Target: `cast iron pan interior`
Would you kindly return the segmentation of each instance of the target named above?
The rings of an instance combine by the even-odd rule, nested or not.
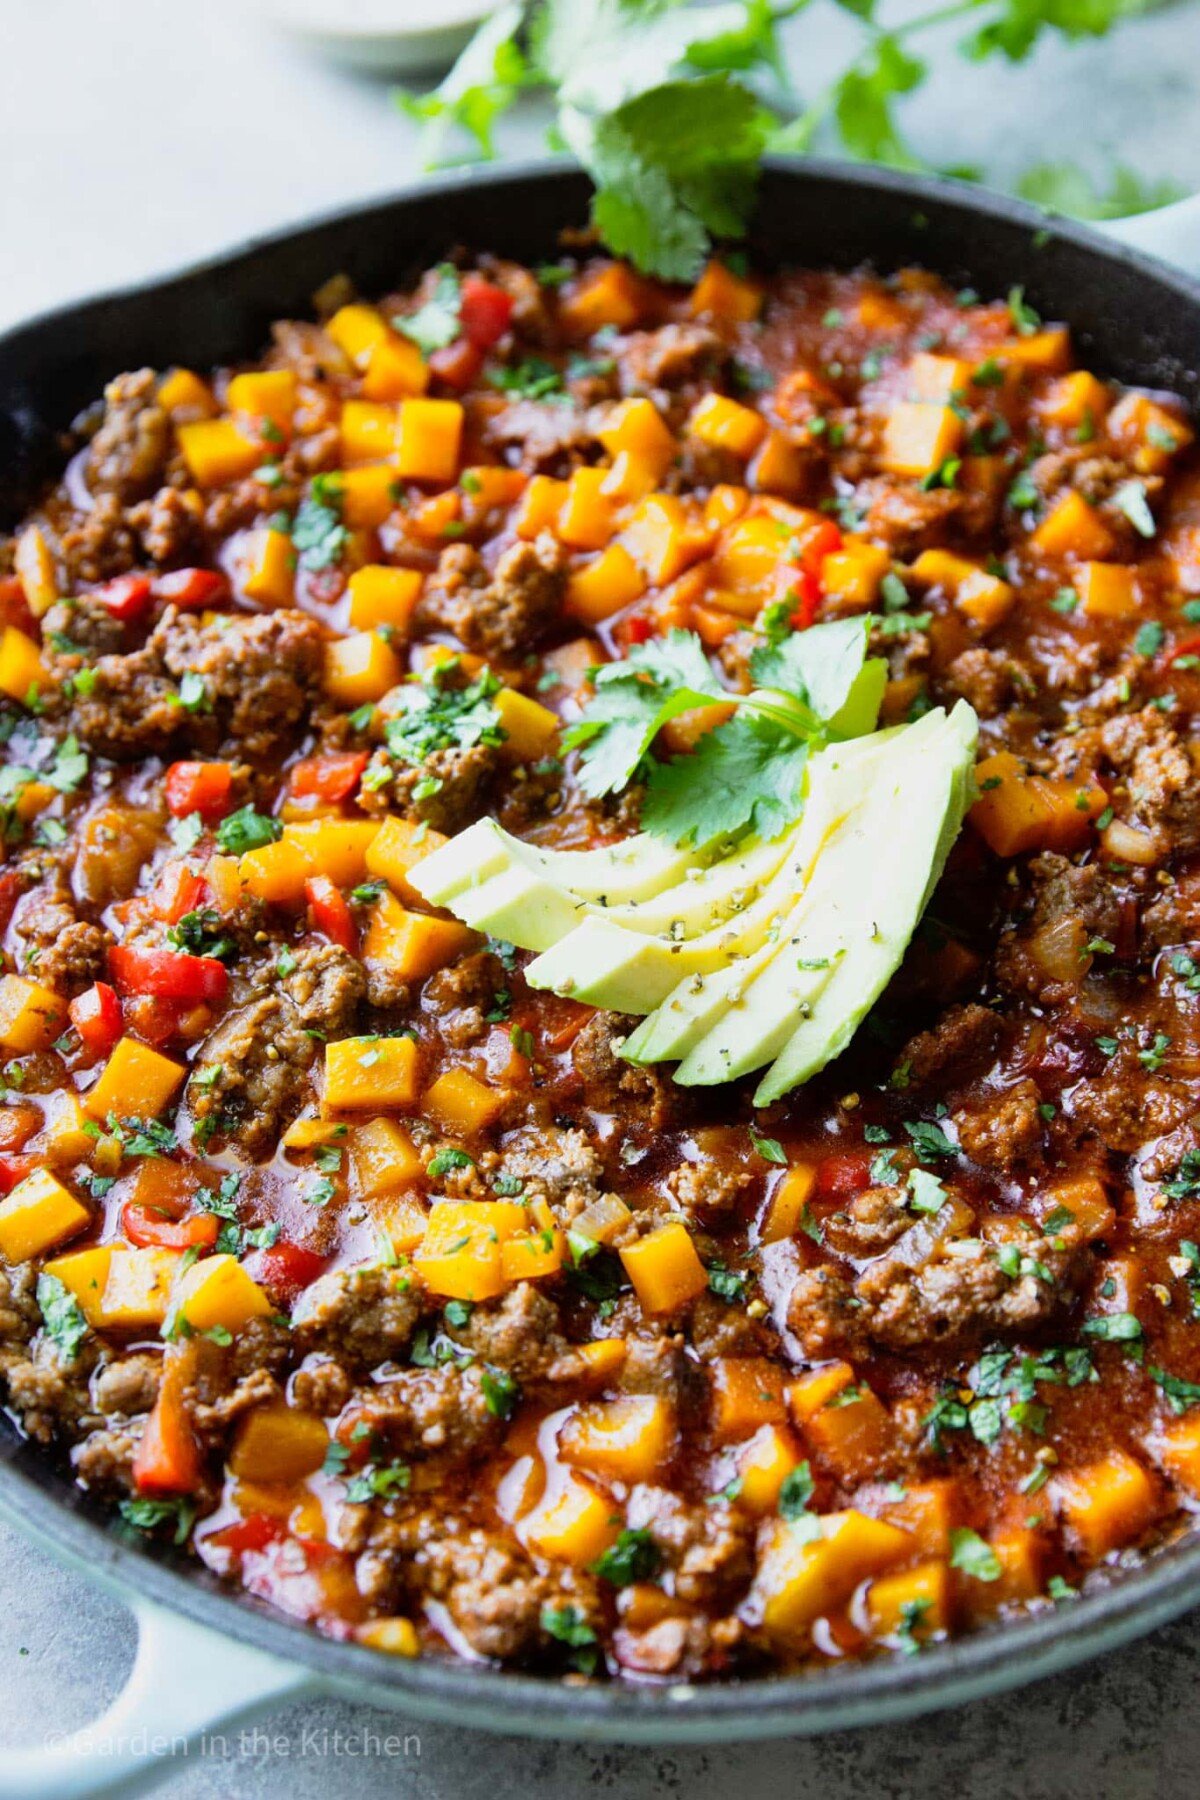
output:
[[[327,1639],[218,1584],[193,1562],[118,1528],[44,1456],[0,1425],[0,1498],[48,1547],[119,1587],[137,1591],[201,1622],[312,1668],[354,1693],[423,1716],[544,1735],[652,1741],[715,1740],[830,1729],[892,1719],[1016,1685],[1127,1641],[1200,1600],[1200,1541],[1182,1543],[1138,1568],[1104,1580],[1075,1603],[909,1657],[708,1688],[565,1687],[556,1681],[457,1664],[392,1659]],[[0,522],[12,523],[62,459],[60,434],[115,373],[142,366],[205,365],[255,357],[274,318],[310,313],[312,292],[331,275],[345,271],[366,295],[392,287],[461,243],[537,262],[554,255],[559,231],[585,223],[588,183],[570,168],[542,166],[448,176],[390,200],[300,227],[180,275],[50,313],[0,338]],[[1200,408],[1200,285],[1070,225],[1048,222],[1031,208],[952,183],[808,161],[772,164],[765,173],[752,253],[762,264],[893,268],[916,262],[990,298],[1019,283],[1044,316],[1070,320],[1082,361],[1121,380],[1172,389]]]

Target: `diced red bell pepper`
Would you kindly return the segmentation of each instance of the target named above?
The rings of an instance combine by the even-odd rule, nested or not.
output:
[[[216,603],[228,595],[229,585],[225,576],[219,572],[194,568],[185,568],[157,576],[152,588],[156,597],[185,610],[202,608]]]
[[[287,1535],[286,1521],[273,1515],[259,1512],[251,1514],[205,1537],[205,1545],[214,1545],[238,1557],[248,1554],[263,1552]]]
[[[513,299],[501,288],[480,276],[471,274],[463,279],[460,292],[460,316],[465,336],[478,350],[487,351],[508,331],[513,310]]]
[[[870,1168],[878,1152],[868,1149],[835,1153],[822,1159],[817,1168],[814,1192],[817,1198],[847,1199],[871,1186]]]
[[[1165,660],[1169,665],[1186,656],[1200,656],[1200,633],[1192,633],[1177,641],[1171,648],[1167,654]]]
[[[787,596],[792,605],[790,620],[796,629],[806,629],[814,623],[823,592],[819,577],[809,570],[801,569]]]
[[[0,873],[0,933],[6,931],[11,921],[17,902],[26,890],[26,880],[18,871],[10,869]]]
[[[152,588],[150,578],[140,575],[128,574],[116,578],[93,590],[90,597],[104,605],[113,617],[125,623],[131,623],[141,618],[149,609],[152,598]]]
[[[314,798],[327,803],[338,803],[349,797],[356,787],[368,762],[368,752],[336,752],[305,759],[295,764],[290,772],[289,783],[292,795],[297,799]]]
[[[644,614],[633,614],[618,627],[616,635],[627,644],[638,645],[647,643],[655,634],[654,622]]]
[[[799,560],[802,568],[817,573],[826,556],[841,550],[844,544],[844,537],[839,527],[833,520],[823,519],[804,535],[799,547]]]
[[[305,881],[304,890],[313,924],[330,942],[353,954],[357,947],[357,932],[352,912],[346,898],[328,876],[315,876]]]
[[[153,891],[149,897],[155,914],[169,924],[176,924],[186,913],[200,909],[207,893],[207,884],[202,876],[182,862],[174,861],[165,865]]]
[[[200,762],[175,762],[166,771],[165,792],[168,809],[173,816],[181,818],[197,812],[207,824],[215,823],[228,811],[232,784],[232,769],[227,763],[212,761]]]
[[[42,1164],[42,1159],[34,1155],[10,1154],[0,1155],[0,1194],[7,1194],[22,1180]]]
[[[143,1494],[189,1494],[198,1486],[202,1470],[201,1455],[184,1402],[186,1364],[167,1353],[158,1394],[134,1454],[133,1472],[136,1489]]]
[[[103,982],[96,982],[70,1003],[68,1011],[70,1021],[80,1038],[83,1049],[92,1060],[107,1056],[122,1035],[123,1023],[121,1003],[113,987]]]
[[[289,1301],[314,1282],[324,1271],[328,1262],[327,1257],[286,1239],[280,1239],[270,1247],[253,1253],[245,1259],[244,1265],[248,1273],[271,1293]]]
[[[124,1235],[136,1246],[183,1250],[193,1247],[211,1250],[219,1236],[220,1222],[213,1213],[199,1213],[182,1219],[170,1217],[165,1208],[131,1201],[122,1208],[121,1218]]]
[[[118,989],[134,994],[145,994],[176,1001],[211,1004],[220,1002],[227,995],[229,978],[225,965],[215,958],[165,950],[145,950],[118,945],[109,950],[109,965]]]
[[[459,392],[465,391],[473,385],[480,375],[485,353],[464,336],[447,347],[434,351],[429,359],[430,370],[439,381]]]

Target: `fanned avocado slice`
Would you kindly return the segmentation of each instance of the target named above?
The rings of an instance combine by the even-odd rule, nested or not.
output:
[[[618,926],[609,916],[590,916],[525,970],[528,984],[621,1012],[646,1013],[660,1005],[680,983],[721,973],[735,958],[752,956],[768,939],[779,921],[791,912],[813,866],[825,832],[830,808],[850,805],[864,778],[862,772],[887,753],[887,743],[867,738],[829,748],[813,759],[804,814],[787,839],[786,854],[774,875],[744,909],[695,937],[678,934],[654,936]],[[696,879],[699,884],[717,876],[719,866]]]
[[[881,892],[881,865],[887,865],[887,845],[897,837],[898,821],[904,818],[903,837],[909,837],[909,814],[915,805],[923,818],[926,790],[934,789],[938,825],[949,794],[953,768],[944,748],[954,736],[944,714],[932,713],[907,731],[889,756],[871,767],[857,798],[824,843],[811,879],[789,917],[780,925],[775,956],[743,992],[739,1003],[692,1049],[675,1074],[680,1085],[708,1085],[742,1076],[780,1053],[803,1020],[827,1009],[817,1002],[832,989],[844,990],[846,971],[861,962],[864,944],[890,939],[894,914],[889,893]],[[916,845],[911,860],[923,891],[929,855]]]
[[[874,931],[849,951],[806,1020],[802,1020],[755,1091],[755,1104],[763,1107],[798,1086],[840,1055],[900,964],[961,827],[970,796],[978,723],[972,710],[961,702],[947,722],[948,760],[926,771],[923,785],[904,785],[902,827],[894,815],[890,830],[877,845],[875,888],[881,901]]]
[[[676,884],[692,869],[702,867],[711,860],[694,851],[676,847],[646,833],[591,851],[551,851],[526,843],[504,831],[493,818],[479,821],[417,864],[408,876],[412,886],[431,904],[452,909],[456,896],[513,867],[524,868],[531,876],[580,901],[615,904],[647,900]]]

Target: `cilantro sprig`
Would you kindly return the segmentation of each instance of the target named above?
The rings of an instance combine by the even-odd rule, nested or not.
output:
[[[851,735],[846,714],[864,670],[870,619],[859,617],[817,626],[754,652],[749,668],[755,685],[747,695],[732,694],[718,683],[698,637],[679,628],[594,671],[594,697],[564,736],[564,747],[581,751],[580,785],[593,798],[621,790],[637,777],[645,778],[642,827],[675,843],[703,847],[753,830],[764,837],[774,836],[796,816],[806,763],[811,753],[837,735]],[[661,729],[681,713],[717,702],[732,703],[736,715],[705,734],[693,752],[662,763],[649,754]]]
[[[606,245],[651,274],[679,281],[693,278],[716,238],[738,236],[744,227],[764,150],[804,153],[830,137],[856,158],[913,169],[924,166],[903,133],[897,105],[922,87],[930,69],[913,42],[959,18],[973,27],[958,48],[972,62],[995,58],[1021,63],[1047,33],[1072,41],[1102,36],[1141,8],[1141,0],[958,0],[898,19],[878,0],[840,0],[862,32],[853,56],[823,88],[800,95],[791,83],[779,40],[779,25],[805,8],[808,0],[730,0],[694,8],[672,0],[514,0],[487,19],[440,87],[418,98],[399,95],[400,105],[426,127],[428,161],[461,161],[461,135],[485,158],[495,155],[495,123],[531,88],[549,89],[557,106],[555,139],[577,157],[594,181],[593,222]],[[1167,183],[1142,184],[1127,169],[1116,169],[1110,194],[1099,194],[1069,165],[1043,166],[1028,176],[1028,196],[1057,209],[1089,216],[1145,210],[1175,196]]]

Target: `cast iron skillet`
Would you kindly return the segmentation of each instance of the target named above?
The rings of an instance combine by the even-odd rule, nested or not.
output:
[[[242,1594],[225,1590],[196,1563],[125,1532],[6,1425],[0,1425],[0,1508],[51,1550],[116,1587],[139,1613],[146,1649],[121,1716],[183,1733],[299,1686],[329,1688],[393,1706],[412,1717],[441,1717],[494,1729],[589,1739],[697,1741],[816,1731],[893,1719],[1015,1685],[1118,1645],[1200,1601],[1200,1539],[1180,1544],[1138,1568],[1111,1575],[1077,1601],[909,1658],[826,1668],[810,1675],[704,1687],[573,1686],[468,1664],[401,1660],[323,1638]],[[179,276],[49,314],[0,338],[0,516],[15,516],[62,456],[56,436],[119,370],[180,362],[199,367],[256,355],[274,317],[308,314],[314,289],[334,272],[346,271],[366,295],[394,286],[459,243],[536,262],[554,254],[559,230],[585,222],[588,183],[569,167],[544,166],[461,174],[264,241]],[[1069,224],[1048,221],[1028,207],[956,184],[809,162],[768,166],[751,253],[763,264],[895,267],[916,262],[989,297],[1020,283],[1044,316],[1070,320],[1082,362],[1125,381],[1172,389],[1200,409],[1200,284]],[[104,1774],[75,1742],[49,1764],[12,1756],[0,1773],[0,1794],[93,1793],[119,1777],[129,1793],[129,1764],[110,1761]],[[156,1691],[152,1676],[169,1648],[172,1667]]]

